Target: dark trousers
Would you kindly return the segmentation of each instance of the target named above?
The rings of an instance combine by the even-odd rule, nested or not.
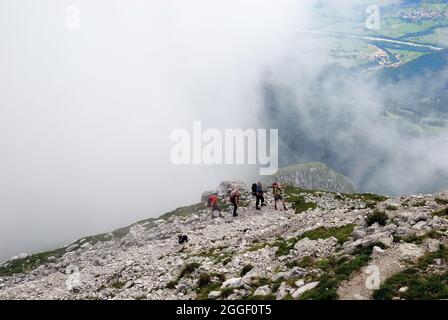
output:
[[[238,207],[236,203],[232,203],[233,207],[233,216],[236,216],[237,215],[237,211]]]
[[[262,195],[257,195],[256,198],[256,207],[258,208],[260,204],[260,201],[263,206],[264,202],[264,196]]]

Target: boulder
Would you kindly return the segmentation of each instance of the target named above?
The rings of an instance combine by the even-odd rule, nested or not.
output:
[[[337,239],[333,237],[326,239],[311,240],[307,238],[302,239],[295,244],[294,248],[296,251],[298,256],[295,258],[302,258],[307,256],[314,257],[322,257],[331,255],[334,251],[336,247],[337,243]]]
[[[130,288],[134,286],[134,282],[130,280],[128,281],[124,284],[123,288],[126,289]]]
[[[258,287],[255,291],[253,295],[256,296],[266,296],[270,294],[272,292],[268,284],[264,286]]]
[[[399,250],[400,256],[402,259],[409,260],[415,260],[423,256],[424,252],[422,249],[415,244],[411,243],[404,243],[399,246]]]
[[[295,267],[290,270],[285,272],[281,272],[274,274],[271,278],[272,281],[274,282],[278,281],[282,279],[287,280],[291,280],[291,279],[304,276],[308,274],[308,272],[306,269],[298,267]]]
[[[28,257],[29,256],[31,255],[27,253],[21,253],[18,255],[18,259],[24,259]]]
[[[430,215],[424,212],[419,213],[415,214],[414,218],[413,216],[414,221],[418,222],[421,221],[425,221],[429,219],[430,217]]]
[[[360,229],[357,229],[352,232],[352,236],[354,239],[355,240],[361,239],[365,237],[366,236],[366,232],[364,230]]]
[[[295,299],[299,298],[302,294],[316,287],[319,283],[320,282],[311,282],[301,287],[295,291],[292,295],[293,298]]]
[[[425,239],[425,240],[423,243],[424,247],[430,252],[433,253],[439,251],[441,243],[439,240],[435,239],[427,238],[429,239]]]
[[[411,233],[411,231],[410,227],[406,226],[398,226],[396,230],[396,234],[399,235],[406,235]]]
[[[302,287],[305,283],[304,280],[300,279],[301,280],[298,280],[295,282],[295,286],[298,288]]]
[[[212,291],[208,294],[208,298],[212,300],[215,300],[221,297],[222,293],[221,291]]]
[[[280,286],[277,291],[276,296],[276,300],[280,300],[284,299],[287,295],[288,294],[287,287],[285,282],[282,282]]]
[[[412,226],[412,229],[418,230],[422,230],[427,223],[425,222],[427,221],[420,221],[418,222]]]
[[[223,283],[221,287],[222,289],[229,288],[233,289],[242,287],[243,285],[244,287],[245,281],[243,280],[244,279],[240,277],[238,278],[232,278],[227,280]]]
[[[51,256],[47,258],[47,262],[53,263],[57,261],[57,258],[55,256]]]
[[[384,231],[390,232],[391,233],[395,233],[397,229],[398,228],[396,224],[391,223],[389,224],[384,227]]]
[[[347,253],[352,253],[358,248],[363,247],[367,247],[375,243],[379,242],[386,246],[387,247],[393,244],[393,238],[389,232],[378,232],[367,236],[362,239],[359,239],[353,242],[345,243],[344,244],[344,251]]]
[[[372,256],[374,257],[378,257],[384,254],[384,250],[381,248],[377,246],[374,246],[372,250]]]
[[[397,216],[400,220],[404,221],[408,221],[413,220],[414,216],[414,213],[410,212],[401,212],[397,214]]]

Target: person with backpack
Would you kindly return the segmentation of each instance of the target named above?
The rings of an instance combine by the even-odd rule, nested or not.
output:
[[[283,204],[284,210],[287,210],[286,206],[283,199],[282,191],[282,187],[276,182],[274,182],[272,186],[274,198],[274,202],[275,210],[277,210],[277,203],[279,200]]]
[[[238,217],[237,210],[239,206],[239,200],[240,194],[239,190],[235,190],[230,193],[230,202],[232,203],[233,207],[233,217]]]
[[[218,194],[216,193],[212,193],[208,198],[207,204],[211,211],[211,217],[214,218],[215,212],[218,212],[220,217],[222,217],[220,210],[218,206]]]
[[[178,235],[178,241],[177,252],[182,252],[185,248],[189,240],[187,235],[183,234],[179,234],[181,235]]]
[[[261,206],[265,206],[264,199],[264,191],[261,182],[258,182],[257,184],[255,193],[256,197],[256,210],[261,210],[261,208],[259,206],[261,202]]]
[[[253,183],[251,188],[252,192],[252,196],[256,197],[257,183]]]

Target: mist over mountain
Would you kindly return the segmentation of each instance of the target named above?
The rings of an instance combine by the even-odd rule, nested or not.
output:
[[[346,71],[341,73],[339,68],[325,70],[325,78],[320,82],[303,89],[307,93],[296,97],[297,88],[277,86],[272,83],[266,85],[264,90],[266,113],[269,125],[282,128],[280,158],[284,165],[294,164],[299,162],[320,161],[350,177],[361,190],[390,194],[429,192],[435,192],[447,187],[448,179],[446,131],[442,127],[432,131],[425,131],[416,125],[425,124],[424,114],[430,115],[435,119],[429,123],[445,124],[446,104],[441,103],[431,109],[426,107],[428,99],[437,100],[439,95],[446,97],[443,90],[443,82],[420,82],[420,84],[405,82],[398,86],[383,86],[377,83],[373,85]],[[420,115],[416,121],[416,116],[408,111],[404,119],[388,116],[395,109],[399,114],[413,109]],[[431,83],[442,89],[427,89]],[[300,87],[304,83],[296,78],[295,84]],[[429,95],[423,95],[429,90],[435,90]],[[427,88],[420,91],[415,87],[419,86]],[[367,90],[364,94],[360,94],[360,90]],[[407,172],[414,173],[408,176]]]
[[[281,140],[279,160],[282,166],[318,161],[351,179],[360,191],[394,194],[438,191],[447,187],[447,145],[446,74],[447,18],[444,14],[448,5],[442,1],[357,0],[275,1],[149,1],[99,0],[57,1],[5,0],[0,3],[0,196],[0,259],[25,251],[30,252],[60,246],[86,235],[102,232],[196,202],[197,194],[225,179],[251,179],[256,168],[248,166],[174,166],[169,159],[171,132],[179,127],[191,130],[192,121],[200,120],[206,128],[278,128]],[[67,29],[68,7],[73,5],[80,9],[80,29]],[[381,12],[378,28],[366,28],[370,13],[365,9],[375,4]]]
[[[448,84],[447,50],[438,47],[445,39],[435,26],[445,26],[446,20],[442,13],[439,19],[438,10],[431,11],[432,5],[445,6],[441,2],[433,3],[408,1],[386,7],[382,12],[390,15],[381,20],[383,28],[376,32],[365,29],[357,32],[366,36],[359,36],[359,43],[345,33],[315,32],[317,39],[306,34],[298,35],[287,58],[265,74],[263,89],[264,121],[269,126],[281,128],[281,164],[285,166],[303,162],[320,161],[351,178],[362,191],[396,195],[400,194],[436,192],[448,188],[447,142],[448,107],[446,91]],[[408,32],[405,26],[399,31],[389,31],[388,21],[401,15],[412,18],[403,18],[404,24],[411,24],[407,19],[414,19],[423,30],[418,34]],[[355,15],[352,24],[347,32],[352,32],[361,24]],[[427,28],[420,21],[429,15],[434,26]],[[357,8],[354,4],[350,10],[345,10],[336,16],[350,15]],[[344,41],[355,49],[340,49]],[[392,32],[397,32],[396,37],[391,37]],[[417,48],[409,39],[418,43]],[[341,23],[335,18],[334,23]]]

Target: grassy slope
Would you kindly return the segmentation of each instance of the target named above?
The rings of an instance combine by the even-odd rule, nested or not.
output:
[[[0,277],[9,276],[19,273],[28,272],[47,262],[48,258],[53,256],[59,258],[63,256],[66,251],[66,247],[65,247],[52,250],[33,254],[28,257],[22,259],[18,259],[0,267]],[[136,224],[141,224],[154,221],[154,217],[149,219],[142,220],[129,226],[117,229],[109,233],[104,233],[82,238],[72,243],[80,245],[87,242],[93,245],[94,244],[101,241],[107,241],[112,237],[117,238],[121,238],[128,234],[131,227]],[[198,211],[207,208],[203,203],[199,203],[189,206],[181,207],[160,216],[159,219],[168,219],[174,216],[188,216]]]

